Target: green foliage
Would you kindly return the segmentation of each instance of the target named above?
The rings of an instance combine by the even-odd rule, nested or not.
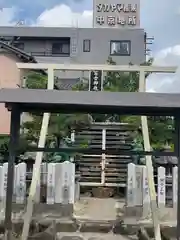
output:
[[[47,87],[47,76],[41,74],[37,72],[29,72],[26,77],[26,88],[33,89],[46,89]]]
[[[90,115],[86,114],[70,114],[52,113],[50,117],[49,127],[48,130],[48,134],[46,138],[46,146],[49,147],[53,144],[53,147],[58,147],[62,146],[62,144],[68,147],[67,141],[67,137],[70,137],[71,131],[74,130],[78,132],[83,128],[87,128],[90,126],[92,119]],[[39,138],[42,121],[43,113],[30,113],[30,120],[23,123],[22,127],[26,140],[37,144]],[[44,76],[39,73],[30,72],[27,76],[26,83],[26,87],[33,89],[43,89],[47,88],[47,76]],[[62,152],[60,153],[56,153],[54,154],[50,153],[45,155],[46,159],[50,159],[54,161],[67,160],[73,154],[69,154]],[[78,83],[74,88],[74,90],[83,90],[84,86],[84,83]]]
[[[0,163],[4,162],[5,160],[6,162],[9,156],[9,146],[10,136],[8,135],[1,135],[0,138]],[[19,140],[19,144],[18,155],[16,160],[18,160],[18,159],[20,155],[25,153],[26,150],[28,145],[29,145],[29,143],[26,138],[25,139],[23,135],[21,135]]]
[[[104,82],[104,89],[105,91],[118,92],[134,92],[138,90],[138,79],[139,73],[133,72],[108,72]],[[107,62],[108,64],[112,65],[116,65],[116,63],[111,59],[113,58],[109,58]]]
[[[9,140],[9,136],[7,135],[1,135],[0,138],[0,162],[1,164],[4,160],[5,159],[8,157],[8,150]]]
[[[72,89],[76,91],[88,91],[89,87],[89,79],[85,78],[83,78],[80,82],[75,85]]]
[[[121,92],[137,92],[139,88],[139,73],[135,72],[108,72],[105,78],[104,85],[104,91]],[[149,117],[148,120],[148,124],[150,136],[150,141],[152,145],[153,148],[158,149],[162,149],[167,142],[171,145],[172,143],[173,135],[172,137],[172,132],[173,120],[170,118],[161,118],[163,117],[157,118]],[[141,127],[141,120],[140,116],[119,116],[115,115],[111,116],[108,115],[103,117],[111,119],[113,119],[113,121],[119,121],[123,122],[128,123],[134,126],[135,129],[140,129]],[[152,57],[145,63],[141,65],[151,65],[153,61]],[[115,65],[117,64],[110,58],[108,59],[108,64]],[[138,131],[135,137],[135,138],[139,138],[139,135],[143,135],[139,132]],[[147,73],[146,76],[147,78],[150,73]]]
[[[150,140],[154,149],[163,149],[164,147],[164,145],[169,144],[170,146],[173,142],[173,119],[168,117],[164,117],[156,118],[149,117],[148,119],[148,123],[150,136]]]
[[[139,89],[139,73],[135,72],[107,72],[104,78],[103,87],[104,91],[119,92],[137,92]],[[148,122],[150,137],[150,141],[153,148],[158,149],[162,149],[167,142],[171,145],[173,136],[172,135],[172,130],[173,120],[169,118],[158,118],[148,117]],[[93,114],[92,116],[94,121],[99,122],[103,122],[108,121],[117,122],[121,121],[122,122],[128,123],[134,126],[134,129],[141,129],[141,120],[140,116],[120,116],[116,114],[111,115],[107,114]],[[133,138],[138,138],[138,143],[140,138],[142,142],[142,135],[139,130]],[[108,58],[107,63],[111,65],[116,65],[112,58]],[[141,65],[151,65],[153,61],[152,57],[151,59]],[[82,90],[87,89],[87,84],[86,86],[81,83],[81,88]],[[148,78],[149,73],[144,76]],[[83,88],[84,85],[84,89]]]

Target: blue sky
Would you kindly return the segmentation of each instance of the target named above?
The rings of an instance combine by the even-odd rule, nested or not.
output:
[[[141,0],[141,27],[145,28],[149,35],[150,36],[155,36],[154,51],[157,51],[166,47],[171,46],[178,44],[180,37],[180,31],[178,31],[180,19],[180,0],[174,0],[173,1],[167,0]],[[15,7],[16,9],[15,13],[12,19],[14,21],[22,20],[26,20],[26,23],[35,22],[38,17],[45,11],[49,11],[59,5],[64,4],[70,7],[72,12],[79,12],[81,13],[85,10],[92,10],[92,0],[37,0],[33,1],[27,0],[0,0],[0,6],[5,8],[9,7]],[[52,16],[53,22],[55,23],[59,21],[55,16]],[[60,11],[58,15],[61,15]],[[57,16],[58,19],[61,16]]]
[[[0,0],[0,5],[5,8],[14,6],[15,7],[18,9],[18,12],[16,16],[15,17],[16,20],[20,18],[25,19],[25,18],[32,19],[36,19],[41,13],[47,9],[50,9],[57,5],[61,4],[63,3],[68,5],[71,6],[72,10],[75,11],[83,11],[84,9],[88,10],[92,9],[92,1],[90,0],[86,1],[80,0],[39,0],[33,1],[33,3],[32,5],[32,1],[26,0]]]

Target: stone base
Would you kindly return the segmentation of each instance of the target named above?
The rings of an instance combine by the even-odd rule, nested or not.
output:
[[[141,226],[147,231],[150,238],[153,238],[154,230],[151,222],[146,222],[148,221],[141,222],[131,218],[118,221],[91,221],[85,220],[87,221],[82,221],[77,219],[71,220],[73,219],[62,218],[58,220],[52,219],[47,217],[43,217],[38,221],[32,221],[30,227],[29,240],[32,239],[32,240],[39,239],[48,240],[53,239],[51,234],[57,233],[61,233],[63,232],[70,236],[83,235],[87,233],[91,233],[91,237],[97,233],[100,234],[115,234],[117,237],[120,233],[121,236],[127,236],[136,235]],[[161,223],[161,233],[169,239],[170,239],[176,236],[176,226],[170,223],[166,224]],[[13,232],[16,236],[20,236],[22,229],[23,221],[19,222],[13,222]],[[2,228],[0,233],[3,233]]]
[[[34,204],[32,219],[43,219],[43,218],[48,216],[49,217],[52,219],[67,218],[71,219],[73,216],[73,204],[56,204],[48,205],[50,204],[37,203],[39,204]],[[13,221],[21,221],[26,211],[26,205],[24,204],[13,204],[12,207],[12,217]],[[0,219],[0,221],[4,222],[5,213],[4,209],[1,208]]]
[[[51,204],[53,205],[41,203],[36,203],[38,204],[34,204],[33,216],[41,214],[48,215],[63,217],[72,217],[73,215],[73,204]],[[23,211],[25,212],[26,206],[25,204],[13,204],[12,208],[14,213],[17,213]]]
[[[143,213],[143,209],[142,206],[129,207],[127,206],[126,205],[125,216],[130,217],[132,217],[141,218]]]

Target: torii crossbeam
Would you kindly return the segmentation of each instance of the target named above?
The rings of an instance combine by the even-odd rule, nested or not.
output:
[[[118,93],[96,92],[80,92],[62,91],[60,92],[52,90],[38,90],[16,89],[2,90],[0,90],[0,102],[5,102],[7,107],[11,110],[11,130],[10,153],[8,172],[7,200],[6,205],[6,232],[11,234],[12,225],[11,221],[12,199],[13,168],[16,151],[15,150],[15,146],[17,142],[20,114],[23,111],[29,111],[60,112],[71,112],[75,110],[78,112],[103,113],[118,113],[122,115],[132,114],[144,116],[151,115],[175,115],[177,137],[180,135],[180,125],[179,127],[180,119],[179,113],[180,107],[180,103],[178,104],[180,98],[180,94],[166,94],[144,93]],[[145,84],[145,72],[168,72],[172,73],[176,71],[176,67],[168,67],[130,66],[91,65],[65,65],[43,64],[17,64],[20,69],[42,69],[61,70],[89,71],[93,70],[114,71],[140,72],[140,91],[143,92]],[[146,161],[151,202],[151,208],[153,215],[153,222],[156,240],[161,239],[160,232],[160,227],[157,214],[157,208],[153,176],[151,157],[146,157]],[[147,117],[142,117],[142,126],[145,150],[150,152],[150,147],[147,121]],[[29,219],[30,215],[27,214],[27,218],[25,218],[23,240],[27,240]],[[48,123],[48,114],[45,123],[46,130],[40,139],[40,143],[44,144]],[[176,144],[177,148],[175,153],[179,158],[179,137]],[[36,173],[32,180],[38,177],[38,173],[39,169],[36,169]],[[29,203],[33,203],[32,195]],[[41,157],[40,155],[38,167],[41,162]],[[180,223],[180,216],[178,216],[178,223]],[[178,190],[178,197],[180,194],[180,190]],[[178,209],[180,209],[180,202],[178,205]],[[180,231],[176,234],[180,236]],[[32,208],[29,208],[31,213]]]

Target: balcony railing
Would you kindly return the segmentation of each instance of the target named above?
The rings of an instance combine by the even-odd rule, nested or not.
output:
[[[69,57],[70,55],[70,53],[52,53],[52,51],[45,51],[43,52],[31,52],[29,53],[33,56],[41,56],[44,57],[42,56],[47,57]]]

